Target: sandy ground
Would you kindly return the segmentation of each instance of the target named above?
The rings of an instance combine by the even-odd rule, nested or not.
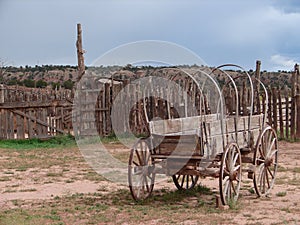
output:
[[[93,172],[83,160],[75,165],[70,164],[67,168],[61,165],[53,165],[49,168],[30,168],[23,171],[14,169],[5,168],[5,163],[13,158],[6,158],[2,153],[0,160],[1,167],[0,172],[1,181],[0,182],[0,207],[3,209],[10,209],[14,207],[12,202],[16,200],[31,201],[50,200],[57,196],[61,196],[70,195],[76,193],[93,193],[105,188],[105,193],[109,195],[110,191],[118,189],[128,189],[124,186],[120,186],[104,180],[96,180],[83,178],[85,175]],[[239,201],[240,203],[239,213],[235,213],[228,210],[224,213],[224,217],[231,217],[232,221],[237,224],[300,224],[300,143],[294,143],[280,142],[279,169],[274,187],[269,197],[262,198],[258,198],[250,191],[253,186],[251,180],[244,179]],[[217,193],[218,187],[218,180],[210,178],[201,179],[201,183],[209,187]],[[154,189],[166,188],[171,189],[175,189],[173,183],[168,182],[154,186]],[[198,220],[186,220],[181,224],[199,224]],[[115,151],[125,151],[119,146],[115,144],[111,147]],[[161,222],[155,220],[146,222],[146,224],[160,224]],[[63,170],[63,176],[55,176],[56,173],[60,174]],[[80,153],[77,152],[77,157],[80,158]]]

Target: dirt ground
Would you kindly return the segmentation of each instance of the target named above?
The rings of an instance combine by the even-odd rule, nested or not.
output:
[[[54,149],[20,150],[0,149],[0,224],[145,224],[300,224],[300,143],[280,142],[279,167],[274,187],[269,197],[257,198],[253,191],[252,180],[244,179],[240,196],[236,206],[227,210],[215,209],[215,195],[218,191],[218,179],[206,178],[200,180],[201,185],[194,193],[179,193],[176,189],[171,180],[155,186],[153,194],[148,201],[137,203],[132,200],[127,187],[115,184],[106,180],[92,170],[85,161],[77,147]],[[113,144],[109,147],[115,152],[119,152],[126,157],[128,150],[117,144]]]

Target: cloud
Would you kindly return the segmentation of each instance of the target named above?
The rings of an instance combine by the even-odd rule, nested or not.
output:
[[[274,69],[281,70],[285,70],[289,71],[293,69],[295,64],[298,63],[295,60],[285,56],[279,55],[281,54],[275,54],[277,55],[272,55],[270,60],[274,65]]]
[[[280,1],[276,0],[272,0],[272,4],[277,8],[286,13],[299,13],[300,11],[300,1],[298,0],[282,0]]]
[[[0,0],[0,27],[6,32],[1,33],[0,52],[0,57],[9,59],[19,65],[25,63],[35,65],[38,59],[40,63],[60,63],[77,63],[75,46],[76,32],[76,23],[82,23],[83,29],[83,46],[86,51],[85,58],[87,65],[106,52],[122,44],[144,40],[161,40],[175,43],[190,49],[204,59],[209,65],[214,66],[226,63],[235,63],[249,69],[255,67],[255,60],[260,59],[263,64],[263,69],[269,70],[280,66],[270,59],[277,55],[285,56],[296,61],[300,61],[300,28],[300,0],[255,0],[249,1],[231,0],[225,1],[213,0],[209,1],[189,0],[185,2],[178,0],[170,0],[160,1],[156,0],[142,1],[137,0],[91,1],[86,2],[71,0],[60,1],[56,0],[50,1],[29,0],[25,2],[21,0]]]

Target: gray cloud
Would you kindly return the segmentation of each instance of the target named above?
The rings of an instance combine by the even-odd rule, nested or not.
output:
[[[298,27],[300,20],[300,12],[296,10],[300,4],[296,1],[255,0],[249,1],[232,0],[224,1],[215,0],[207,1],[186,0],[188,1],[170,0],[160,1],[156,0],[144,1],[133,0],[99,1],[89,1],[67,0],[63,1],[13,0],[2,0],[0,6],[0,26],[5,32],[1,34],[0,51],[0,58],[6,58],[18,65],[33,64],[76,64],[76,51],[75,47],[76,35],[76,23],[82,23],[84,47],[87,51],[86,56],[86,63],[90,64],[101,55],[113,48],[129,42],[144,40],[160,40],[173,42],[191,49],[211,65],[218,65],[224,63],[236,63],[249,68],[254,68],[256,58],[263,61],[263,68],[268,70],[277,69],[279,65],[270,59],[275,55],[282,55],[294,61],[300,61],[299,53],[300,47],[298,40],[300,33]]]
[[[299,13],[300,11],[300,1],[298,0],[272,0],[272,4],[279,9],[287,13]]]

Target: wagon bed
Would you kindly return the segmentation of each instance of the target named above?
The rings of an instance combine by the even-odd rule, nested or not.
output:
[[[158,139],[160,142],[157,151],[152,154],[153,157],[161,157],[159,158],[168,157],[172,154],[174,158],[177,156],[183,157],[184,155],[196,157],[208,156],[210,153],[201,151],[201,140],[203,144],[206,140],[210,145],[210,149],[216,154],[222,153],[224,149],[220,148],[223,138],[226,143],[235,141],[237,142],[241,150],[246,151],[252,148],[247,141],[247,136],[249,131],[254,144],[257,140],[258,136],[261,131],[264,119],[264,114],[255,115],[251,116],[251,122],[249,125],[249,116],[231,116],[221,120],[219,119],[220,115],[214,114],[164,120],[149,121],[149,124],[151,136],[154,141]],[[179,145],[175,154],[172,153],[179,143],[182,143],[182,150]],[[222,134],[222,129],[224,130],[224,134]]]

